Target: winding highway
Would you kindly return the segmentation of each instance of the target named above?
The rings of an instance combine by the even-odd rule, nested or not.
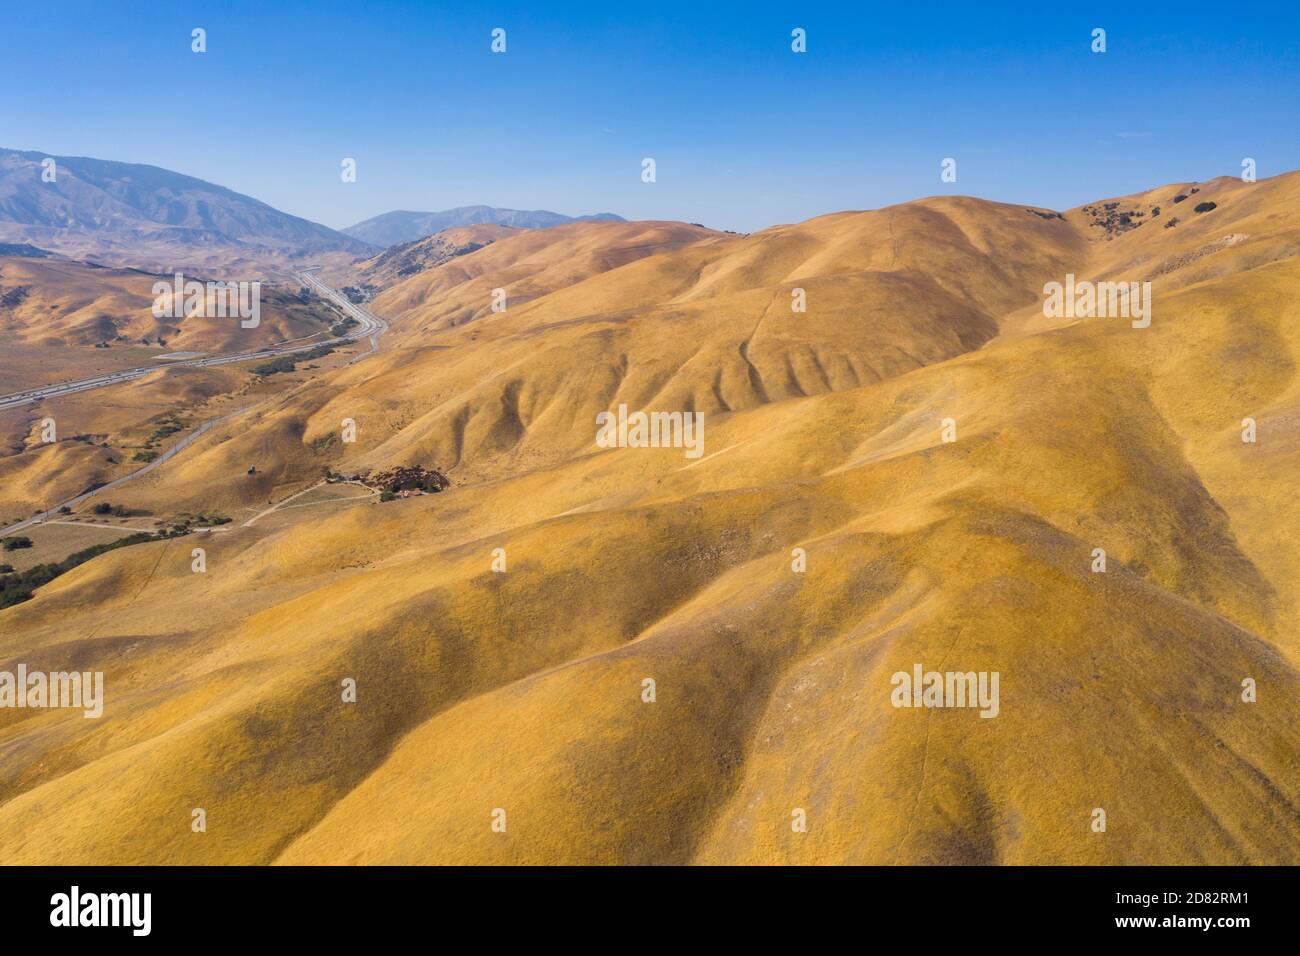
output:
[[[324,284],[314,274],[315,266],[288,274],[340,307],[343,312],[358,321],[358,327],[347,335],[311,344],[277,348],[190,360],[181,360],[162,366],[155,365],[42,388],[0,397],[0,409],[15,407],[47,398],[76,393],[136,379],[162,368],[181,366],[201,367],[239,362],[306,351],[327,344],[338,344],[368,338],[370,349],[354,358],[353,363],[378,350],[379,337],[389,329],[386,322]],[[0,538],[56,517],[61,507],[73,507],[96,495],[147,474],[183,450],[212,428],[254,408],[255,404],[203,423],[152,461],[135,471],[81,494],[21,521],[0,529]]]
[[[258,405],[250,405],[218,418],[204,422],[153,460],[137,470],[84,492],[45,511],[36,514],[24,520],[0,529],[0,536],[8,535],[59,516],[59,508],[66,507],[71,508],[94,496],[147,474],[183,450],[204,434],[216,426],[248,411]]]
[[[304,352],[326,345],[334,345],[369,338],[370,350],[352,360],[357,360],[378,350],[378,338],[388,330],[387,323],[323,283],[315,274],[319,267],[308,267],[298,271],[284,273],[336,305],[345,314],[358,322],[357,328],[342,336],[306,344],[286,345],[224,355],[173,361],[114,372],[81,380],[56,384],[7,395],[0,396],[0,410],[17,407],[49,398],[59,397],[136,380],[164,368],[183,367],[206,367],[238,363]]]

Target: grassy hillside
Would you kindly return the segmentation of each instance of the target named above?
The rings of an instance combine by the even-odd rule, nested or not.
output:
[[[454,486],[438,495],[379,503],[375,497],[277,512],[274,520],[125,548],[83,564],[0,616],[0,668],[104,670],[108,701],[101,721],[59,711],[0,711],[0,843],[13,863],[1297,863],[1300,833],[1298,622],[1300,409],[1295,343],[1300,340],[1300,173],[1249,184],[1226,180],[1165,188],[1060,213],[953,197],[730,236],[672,223],[583,223],[509,236],[397,282],[373,306],[394,324],[381,354],[308,379],[213,433],[118,499],[140,507],[256,509],[312,484],[325,464],[343,471],[412,463],[447,471]],[[1143,330],[1120,318],[1044,319],[1042,286],[1066,277],[1151,280],[1154,320]],[[595,414],[618,406],[705,413],[705,453],[595,445]],[[924,668],[1000,673],[1000,713],[891,707],[891,674]],[[191,832],[193,808],[207,810],[207,833]],[[343,418],[357,422],[357,442],[338,439]],[[206,549],[207,571],[190,570],[194,546]],[[491,311],[491,289],[506,289],[507,310]],[[1242,702],[1243,678],[1257,683],[1258,702]],[[792,289],[805,289],[807,312],[792,312]],[[1257,442],[1240,441],[1246,417],[1257,422]]]

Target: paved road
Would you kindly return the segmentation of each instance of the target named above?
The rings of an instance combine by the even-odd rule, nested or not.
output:
[[[315,274],[319,267],[309,267],[300,271],[291,273],[296,279],[313,289],[318,295],[333,302],[346,314],[357,320],[359,324],[358,328],[345,338],[337,341],[348,341],[368,336],[370,341],[370,353],[377,352],[379,337],[390,329],[385,320],[373,314],[363,307],[351,302],[348,298],[320,281]],[[359,356],[351,361],[356,361],[365,356]]]
[[[314,274],[316,266],[288,274],[339,306],[345,313],[358,321],[358,327],[346,336],[310,345],[269,349],[258,352],[175,362],[168,365],[203,366],[235,362],[274,355],[292,354],[327,344],[350,342],[365,336],[369,338],[370,350],[352,360],[356,361],[378,350],[378,338],[389,329],[387,323],[367,310],[352,303],[339,293],[322,283]],[[0,530],[0,536],[9,535],[56,516],[60,507],[73,507],[94,496],[149,473],[180,452],[212,428],[258,406],[252,405],[204,423],[161,454],[158,458],[129,474],[56,505],[49,509]],[[55,395],[68,394],[131,380],[156,371],[160,366],[151,366],[77,382],[65,383],[14,396],[0,397],[0,408],[12,407]]]
[[[0,529],[0,536],[5,536],[58,516],[59,508],[67,506],[71,508],[93,497],[144,475],[155,469],[187,447],[214,427],[256,407],[256,403],[221,417],[205,422],[169,448],[152,461],[137,470],[54,506],[48,510],[4,528]]]
[[[346,335],[306,344],[289,344],[227,355],[155,363],[147,366],[124,370],[77,381],[60,383],[0,397],[0,410],[21,406],[47,398],[58,397],[135,380],[164,368],[181,367],[208,367],[270,358],[304,352],[324,345],[341,344],[369,337],[370,347],[368,354],[378,351],[378,338],[389,329],[387,323],[367,310],[350,302],[346,297],[324,284],[314,274],[318,267],[309,267],[302,270],[285,273],[338,306],[344,313],[358,321],[358,326]]]

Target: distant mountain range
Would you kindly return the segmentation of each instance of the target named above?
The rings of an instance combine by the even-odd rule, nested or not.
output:
[[[612,213],[574,217],[544,210],[524,211],[477,205],[436,212],[393,211],[339,231],[280,211],[263,202],[218,185],[155,166],[0,148],[0,245],[30,245],[64,256],[163,270],[175,265],[252,266],[335,253],[345,258],[369,257],[387,247],[416,240],[451,227],[493,225],[538,229],[579,221],[625,221]],[[46,176],[47,160],[53,160],[53,179]]]
[[[261,249],[294,255],[340,252],[361,255],[375,252],[362,241],[306,219],[286,214],[260,201],[218,185],[153,166],[0,148],[0,242],[31,242],[42,248],[76,256],[123,258],[139,255],[183,258],[196,250],[229,249],[251,254]],[[54,159],[54,181],[46,181],[44,161]]]
[[[374,245],[385,247],[418,239],[451,227],[490,224],[535,229],[546,228],[578,221],[625,221],[623,217],[610,213],[602,213],[573,217],[545,210],[525,211],[492,207],[484,205],[472,205],[436,212],[393,211],[371,218],[341,230],[347,235]]]
[[[469,254],[500,239],[520,234],[520,229],[492,224],[448,228],[413,241],[391,245],[374,257],[358,265],[364,282],[376,288],[385,288],[413,275],[435,267],[460,256]]]
[[[0,256],[32,258],[49,258],[54,255],[48,251],[39,248],[27,243],[14,244],[6,243],[0,243]]]

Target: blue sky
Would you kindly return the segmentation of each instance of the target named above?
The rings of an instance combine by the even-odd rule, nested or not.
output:
[[[1300,167],[1300,12],[1291,4],[992,4],[618,3],[450,4],[382,2],[226,3],[70,2],[7,3],[0,38],[5,90],[0,100],[0,146],[155,164],[219,183],[336,228],[396,208],[430,210],[473,203],[692,221],[745,231],[831,212],[950,192],[1062,208],[1163,183],[1240,173],[1242,157],[1255,157],[1261,177]],[[190,52],[191,28],[206,28],[208,53]],[[792,28],[807,29],[808,53],[790,52]],[[942,158],[957,159],[957,183],[939,181]],[[357,183],[339,179],[344,156],[358,160]],[[1107,30],[1107,53],[1090,52],[1092,28]],[[494,27],[508,31],[504,56],[488,48]],[[657,183],[641,182],[642,157],[657,161]]]

